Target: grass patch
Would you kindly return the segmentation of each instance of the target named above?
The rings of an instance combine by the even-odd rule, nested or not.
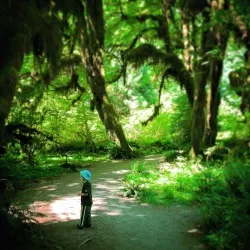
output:
[[[197,180],[200,172],[204,170],[202,166],[196,163],[188,163],[182,159],[171,164],[167,163],[166,164],[162,164],[158,167],[147,167],[142,163],[137,163],[131,166],[130,172],[125,176],[124,180],[124,184],[126,195],[129,196],[134,195],[138,197],[142,200],[149,203],[156,204],[168,204],[177,201],[186,204],[196,200],[196,193],[199,188],[200,183]]]
[[[70,169],[66,169],[61,166],[66,162],[66,156],[62,156],[58,154],[40,154],[39,157],[36,157],[36,164],[34,165],[27,164],[27,162],[18,158],[14,158],[13,155],[7,155],[3,158],[0,159],[0,166],[1,176],[2,176],[12,181],[12,184],[16,187],[21,188],[25,188],[25,184],[26,185],[33,182],[37,182],[42,179],[46,179],[53,178],[57,177],[63,173],[71,171]],[[82,154],[74,152],[75,153],[67,154],[67,161],[70,165],[74,166],[76,171],[86,164],[95,161],[103,161],[108,159],[108,155],[97,155],[93,153],[87,154]]]

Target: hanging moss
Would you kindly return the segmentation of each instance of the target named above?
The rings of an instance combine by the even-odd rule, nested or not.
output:
[[[132,63],[135,67],[139,67],[145,63],[150,62],[154,62],[152,63],[157,64],[165,61],[166,57],[166,53],[162,52],[154,46],[150,44],[143,44],[134,49],[129,51],[126,56],[126,60]]]
[[[43,24],[41,28],[41,34],[43,34],[44,44],[44,49],[45,55],[49,62],[51,67],[52,72],[56,72],[60,61],[60,58],[62,50],[62,41],[61,37],[62,37],[60,20],[54,16],[47,18]]]
[[[37,56],[42,56],[42,54],[46,57],[49,64],[49,73],[45,75],[50,79],[52,74],[56,73],[58,69],[58,64],[61,55],[62,47],[62,21],[57,16],[53,8],[53,4],[48,0],[26,0],[24,1],[16,0],[10,1],[1,1],[0,6],[0,59],[0,127],[0,149],[4,143],[4,132],[5,120],[7,119],[11,104],[14,97],[17,81],[18,83],[18,73],[22,66],[24,55],[34,49]],[[72,1],[76,3],[80,1]]]
[[[192,108],[193,102],[193,94],[194,92],[193,79],[189,72],[187,71],[183,62],[179,59],[177,55],[173,53],[166,53],[162,52],[151,44],[143,44],[136,48],[129,51],[126,56],[126,60],[132,63],[135,67],[139,67],[145,63],[160,64],[164,65],[169,68],[166,73],[170,76],[174,77],[180,84],[181,88],[183,85],[187,93],[188,97],[191,106]]]

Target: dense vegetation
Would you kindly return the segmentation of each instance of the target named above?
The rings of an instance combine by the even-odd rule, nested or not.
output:
[[[250,14],[250,6],[247,0],[104,0],[24,0],[1,1],[0,8],[0,135],[1,223],[10,228],[14,225],[11,214],[18,213],[22,221],[25,216],[12,209],[10,198],[14,188],[19,188],[28,181],[54,176],[67,169],[76,170],[79,165],[92,159],[119,158],[130,158],[149,153],[163,153],[168,163],[149,169],[142,165],[134,166],[124,180],[127,195],[135,195],[148,202],[164,204],[174,201],[199,204],[204,216],[203,223],[209,245],[215,249],[249,249],[250,215]],[[5,230],[5,238],[12,237],[12,231]]]

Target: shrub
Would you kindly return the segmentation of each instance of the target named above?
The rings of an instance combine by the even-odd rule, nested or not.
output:
[[[204,222],[207,232],[207,238],[210,246],[214,249],[224,250],[229,249],[239,250],[242,249],[249,249],[250,225],[250,180],[250,171],[249,166],[247,163],[237,160],[231,161],[227,162],[223,168],[223,175],[224,179],[217,180],[212,177],[209,188],[198,197],[201,204],[202,213],[204,218]]]

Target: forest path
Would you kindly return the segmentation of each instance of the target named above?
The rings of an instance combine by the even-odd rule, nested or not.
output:
[[[79,173],[75,172],[66,173],[54,180],[47,180],[32,186],[28,189],[18,193],[16,200],[20,204],[28,203],[33,211],[44,213],[47,216],[43,218],[35,218],[42,224],[46,235],[58,245],[58,249],[104,249],[111,250],[115,249],[120,250],[132,249],[179,250],[192,250],[205,249],[200,240],[199,234],[192,234],[187,231],[192,232],[199,220],[198,208],[178,205],[164,206],[149,205],[138,201],[132,198],[125,198],[119,195],[122,188],[121,180],[130,167],[133,162],[143,162],[146,164],[157,165],[164,158],[159,155],[153,155],[139,159],[103,162],[94,162],[90,168],[92,175],[93,203],[92,212],[92,228],[83,230],[77,230],[76,225],[78,222],[80,211],[80,198],[76,195],[81,189],[81,184]]]

